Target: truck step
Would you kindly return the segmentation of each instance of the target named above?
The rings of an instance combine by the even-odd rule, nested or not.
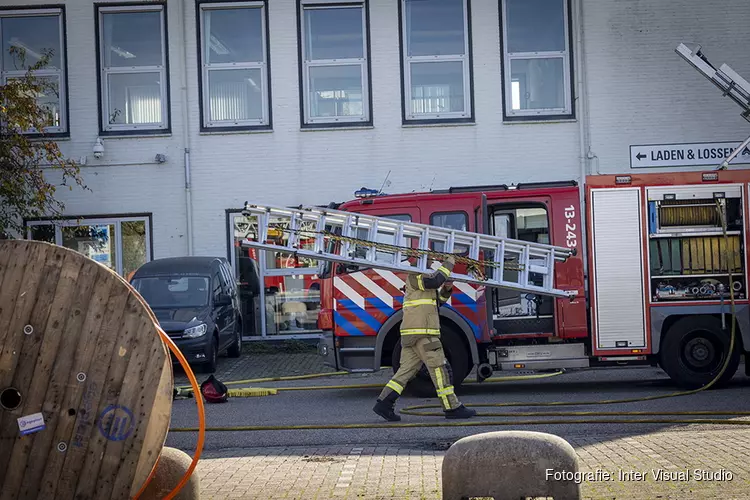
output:
[[[571,344],[514,346],[497,346],[488,351],[489,364],[503,370],[518,370],[522,369],[533,370],[568,368],[582,368],[590,366],[590,360],[586,353],[584,343]]]

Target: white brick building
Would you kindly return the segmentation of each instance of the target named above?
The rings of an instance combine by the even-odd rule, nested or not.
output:
[[[12,75],[8,49],[14,43],[32,52],[50,46],[56,51],[57,71],[50,73],[63,82],[60,102],[60,147],[72,158],[86,157],[83,175],[92,192],[62,192],[69,215],[98,220],[88,225],[111,224],[112,244],[95,256],[125,274],[143,260],[185,254],[231,256],[230,212],[248,199],[281,204],[322,204],[349,199],[360,186],[379,188],[390,171],[390,193],[458,185],[580,179],[585,173],[630,171],[630,144],[742,141],[749,131],[735,106],[673,52],[678,43],[700,43],[714,63],[726,62],[741,74],[749,75],[750,3],[744,0],[368,0],[153,1],[135,2],[68,0],[55,6],[48,0],[3,0],[0,12],[4,78]],[[46,237],[63,244],[80,245],[81,234],[52,228]],[[92,154],[98,137],[105,148],[101,159]],[[35,237],[44,237],[40,221],[30,221]],[[190,173],[190,191],[186,190],[186,170]]]

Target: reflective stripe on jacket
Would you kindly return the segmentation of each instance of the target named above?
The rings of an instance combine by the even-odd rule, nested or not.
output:
[[[400,329],[402,335],[423,335],[440,336],[439,305],[446,302],[450,295],[450,290],[445,290],[442,286],[450,275],[454,266],[454,259],[450,256],[438,270],[428,275],[409,275],[406,281],[403,309],[403,318]]]

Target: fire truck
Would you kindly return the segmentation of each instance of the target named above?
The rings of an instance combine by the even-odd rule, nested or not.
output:
[[[573,300],[457,282],[449,302],[440,308],[442,339],[454,385],[459,385],[475,367],[479,382],[496,372],[530,372],[641,365],[660,366],[677,385],[688,388],[701,387],[716,377],[728,356],[731,360],[718,385],[724,385],[737,371],[742,354],[747,362],[750,345],[750,320],[747,288],[747,243],[750,170],[716,170],[691,172],[587,176],[583,189],[574,181],[455,188],[418,193],[387,195],[364,191],[353,200],[329,208],[576,249],[574,256],[554,268],[554,287],[577,292]],[[386,365],[398,370],[401,346],[399,331],[405,274],[364,266],[328,262],[320,264],[321,308],[317,323],[323,333],[317,348],[328,365],[351,372],[373,372]],[[434,389],[424,366],[410,386],[415,394],[433,395]],[[736,337],[734,350],[729,352],[731,325],[730,288],[736,303]],[[726,236],[721,222],[720,209],[726,217]]]

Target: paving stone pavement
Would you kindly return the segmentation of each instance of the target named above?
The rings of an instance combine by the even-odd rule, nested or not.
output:
[[[331,446],[313,448],[293,447],[222,450],[205,452],[196,470],[200,477],[202,499],[302,499],[383,500],[389,499],[437,500],[441,498],[441,469],[444,452],[400,447]],[[582,498],[615,500],[692,499],[750,499],[750,430],[702,430],[662,432],[618,437],[576,437],[568,440],[576,450],[580,461],[580,472],[589,474],[581,483]],[[696,471],[712,475],[712,479],[694,477]],[[661,472],[668,473],[659,479],[653,476]],[[641,473],[644,477],[635,477],[634,472]]]
[[[235,380],[243,380],[266,377],[289,376],[316,373],[323,373],[334,372],[334,369],[323,364],[323,358],[317,354],[314,346],[302,352],[250,352],[246,344],[243,348],[243,354],[238,358],[219,357],[215,377],[223,382]],[[191,384],[180,366],[174,365],[174,380],[176,386],[185,386]],[[199,383],[206,379],[210,374],[201,372],[197,365],[193,370]]]

